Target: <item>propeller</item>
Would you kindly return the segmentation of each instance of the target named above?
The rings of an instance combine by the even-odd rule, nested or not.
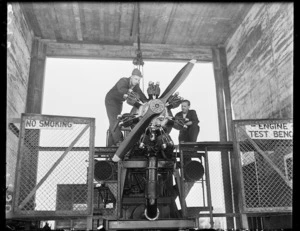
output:
[[[150,100],[148,103],[149,104],[148,109],[139,122],[135,126],[122,143],[121,143],[112,159],[115,163],[116,162],[120,161],[123,157],[130,149],[139,139],[142,134],[148,126],[152,118],[161,113],[165,109],[165,105],[170,96],[173,94],[184,81],[186,79],[193,67],[197,60],[190,60],[177,74],[163,93],[159,99]]]
[[[177,74],[166,89],[165,90],[160,97],[163,101],[166,101],[178,88],[184,81],[186,79],[193,67],[196,62],[196,60],[190,60]]]

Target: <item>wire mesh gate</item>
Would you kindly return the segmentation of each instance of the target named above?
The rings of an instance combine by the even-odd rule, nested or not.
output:
[[[85,118],[58,116],[31,114],[22,114],[20,130],[16,180],[15,183],[14,216],[19,217],[44,217],[81,216],[92,215],[93,197],[94,140],[95,128],[95,122],[93,118]]]
[[[292,141],[293,137],[293,124],[292,120],[245,120],[241,121],[237,120],[234,124],[237,146],[237,151],[240,159],[242,170],[241,183],[242,181],[242,196],[244,212],[255,212],[259,213],[274,212],[292,212],[292,183],[293,161],[293,145]]]

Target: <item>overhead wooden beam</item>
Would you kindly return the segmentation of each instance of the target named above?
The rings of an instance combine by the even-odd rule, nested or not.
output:
[[[112,59],[130,59],[136,56],[137,43],[133,46],[127,45],[108,45],[94,44],[72,43],[61,43],[48,41],[47,43],[46,56],[51,57],[89,58]],[[175,45],[153,44],[141,44],[141,48],[144,60],[145,59],[172,60],[184,61],[186,60],[195,59],[201,62],[212,62],[212,51],[210,46],[179,46]]]

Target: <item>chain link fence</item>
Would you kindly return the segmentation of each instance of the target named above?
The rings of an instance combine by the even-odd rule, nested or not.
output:
[[[291,212],[292,206],[293,154],[293,122],[290,120],[249,120],[245,121],[235,121],[235,129],[237,144],[237,148],[239,153],[242,169],[243,205],[245,212]]]
[[[18,159],[14,206],[14,214],[17,216],[50,216],[54,217],[59,216],[92,215],[93,197],[92,199],[93,191],[94,138],[95,128],[93,118],[82,118],[28,114],[27,114],[22,114],[20,130]]]
[[[211,228],[211,222],[213,222],[213,228],[220,229],[227,229],[228,225],[228,222],[233,222],[231,218],[226,217],[226,213],[233,213],[233,207],[230,174],[224,177],[224,169],[229,169],[229,166],[223,166],[222,159],[222,155],[227,156],[229,159],[230,152],[226,151],[207,151],[207,167],[205,163],[205,151],[197,151],[193,148],[183,147],[183,153],[184,159],[188,156],[190,156],[192,161],[198,161],[203,167],[203,175],[200,180],[190,181],[185,175],[184,186],[184,196],[187,208],[187,213],[188,217],[199,217],[199,228]],[[183,170],[188,170],[193,172],[200,169],[193,169],[189,166]],[[210,214],[210,203],[211,205],[211,216]],[[229,181],[225,181],[228,176]],[[229,185],[224,186],[225,182]]]

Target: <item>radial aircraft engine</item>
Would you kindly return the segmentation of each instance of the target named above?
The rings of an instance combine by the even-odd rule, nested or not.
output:
[[[177,90],[187,77],[197,60],[191,60],[180,70],[160,96],[160,90],[159,83],[150,82],[147,91],[149,98],[147,102],[142,102],[137,94],[130,90],[124,96],[129,104],[134,106],[130,113],[126,113],[118,116],[118,122],[116,125],[130,130],[121,143],[114,155],[112,161],[121,163],[125,166],[126,162],[139,163],[135,160],[142,160],[145,164],[142,166],[131,164],[121,175],[119,181],[121,181],[121,204],[126,199],[132,202],[132,206],[127,204],[125,217],[129,219],[142,219],[153,220],[167,218],[181,218],[182,216],[175,203],[175,199],[179,196],[176,178],[174,171],[178,166],[174,144],[169,134],[172,128],[180,129],[184,129],[184,122],[173,117],[171,110],[179,106],[183,99],[178,95]],[[166,205],[166,200],[162,202],[158,202],[162,198],[168,198],[170,203]],[[138,201],[144,201],[139,205],[134,205]],[[174,185],[173,175],[176,181]]]

